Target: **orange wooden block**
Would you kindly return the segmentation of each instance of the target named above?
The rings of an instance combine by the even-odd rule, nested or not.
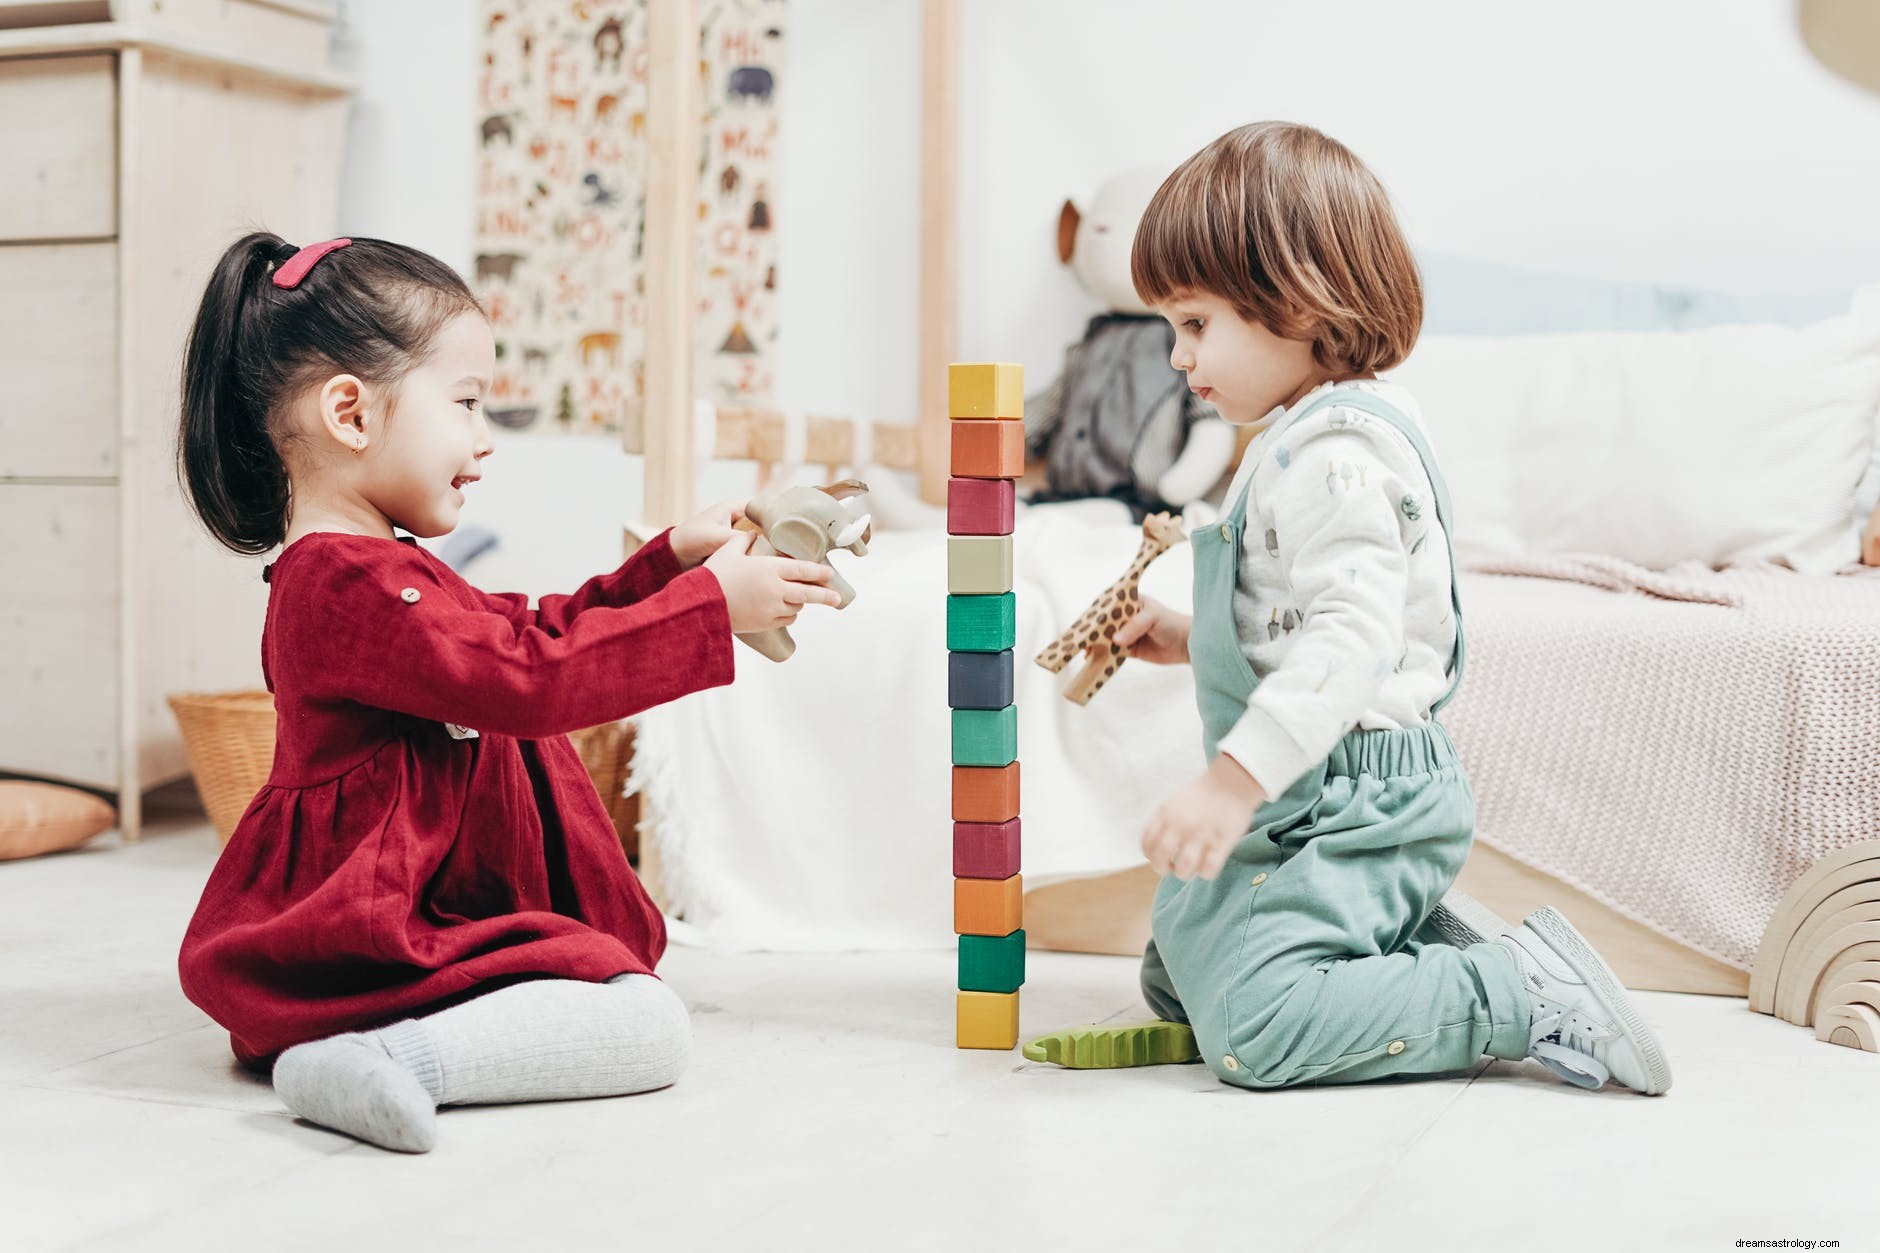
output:
[[[983,479],[1020,478],[1024,470],[1024,427],[1022,422],[1003,420],[955,420],[950,423],[951,439],[951,474],[956,477]]]
[[[1020,788],[1019,763],[1015,761],[999,767],[954,766],[952,780],[952,818],[958,822],[1002,823],[1019,816]]]
[[[1022,927],[1022,875],[1014,875],[1006,879],[998,880],[955,878],[954,903],[954,924],[956,933],[966,935],[1006,936]]]

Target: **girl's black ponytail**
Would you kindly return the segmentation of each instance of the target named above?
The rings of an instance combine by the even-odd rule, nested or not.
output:
[[[220,258],[205,291],[185,348],[178,452],[179,476],[188,502],[217,541],[240,554],[260,554],[278,546],[285,537],[289,499],[287,471],[269,426],[268,387],[266,283],[274,264],[294,249],[278,236],[260,231],[237,240]]]
[[[362,237],[322,258],[286,289],[272,283],[273,270],[299,250],[273,233],[254,232],[238,240],[222,255],[207,285],[185,348],[177,457],[179,479],[191,507],[218,542],[240,554],[263,554],[285,540],[291,501],[289,472],[283,452],[297,437],[291,408],[306,388],[343,371],[385,388],[395,388],[453,316],[482,311],[473,293],[451,268],[420,250]]]

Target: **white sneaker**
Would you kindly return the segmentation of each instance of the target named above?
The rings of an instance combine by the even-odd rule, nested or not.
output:
[[[1590,1089],[1600,1088],[1608,1079],[1651,1096],[1667,1091],[1671,1083],[1670,1069],[1660,1045],[1636,1009],[1623,985],[1577,930],[1551,906],[1529,915],[1522,924],[1494,938],[1509,948],[1531,1003],[1529,1055],[1569,1082]]]
[[[1460,948],[1493,941],[1497,936],[1510,930],[1509,924],[1491,910],[1463,892],[1453,889],[1444,895],[1428,919],[1428,925],[1438,932],[1448,944]]]

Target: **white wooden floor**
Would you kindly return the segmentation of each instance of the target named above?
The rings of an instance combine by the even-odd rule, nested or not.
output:
[[[1675,1090],[1661,1099],[1570,1089],[1531,1064],[1485,1063],[1467,1079],[1255,1093],[1224,1087],[1199,1066],[1076,1073],[951,1046],[951,954],[723,955],[675,947],[661,970],[693,1008],[696,1047],[691,1072],[669,1091],[618,1100],[444,1111],[437,1151],[420,1158],[385,1153],[287,1117],[268,1087],[234,1068],[222,1033],[181,997],[173,970],[178,941],[217,847],[201,815],[174,808],[139,846],[108,837],[84,852],[0,865],[0,1249],[375,1250],[379,1249],[926,1250],[1260,1249],[1729,1250],[1746,1240],[1839,1240],[1849,1250],[1880,1246],[1880,1058],[1815,1042],[1809,1031],[1748,1012],[1740,1000],[1641,994],[1674,1064]],[[1143,1015],[1129,959],[1034,954],[1024,1004],[1025,1030]]]

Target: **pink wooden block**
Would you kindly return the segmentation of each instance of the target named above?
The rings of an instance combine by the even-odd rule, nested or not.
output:
[[[948,533],[955,535],[1003,535],[1013,533],[1015,516],[1015,483],[1008,479],[979,479],[955,477],[949,479],[947,497]]]
[[[954,827],[954,874],[956,878],[1006,879],[1020,873],[1020,819],[1016,817],[1001,823],[955,822]]]

